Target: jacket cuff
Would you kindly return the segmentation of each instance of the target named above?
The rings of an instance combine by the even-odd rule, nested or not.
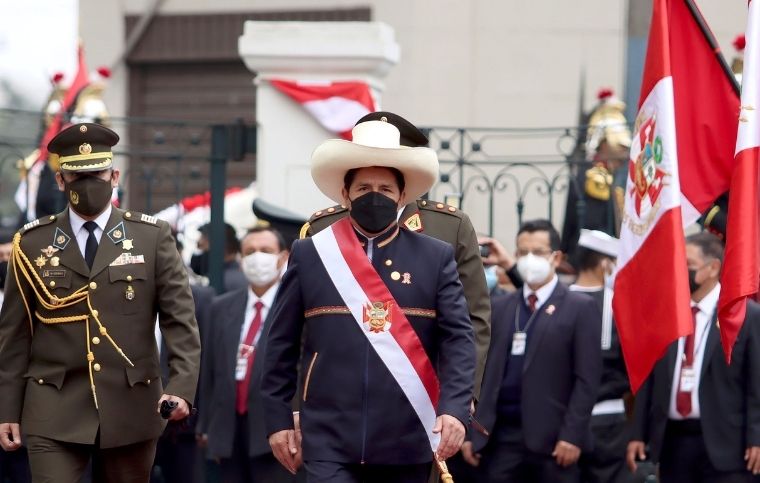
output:
[[[289,405],[284,405],[274,410],[270,407],[267,408],[267,413],[265,417],[266,429],[267,436],[283,430],[290,430],[294,429],[294,413]]]

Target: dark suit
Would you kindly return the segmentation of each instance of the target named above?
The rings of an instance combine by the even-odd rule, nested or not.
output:
[[[511,461],[516,464],[524,461],[543,467],[536,481],[551,481],[564,476],[551,474],[558,467],[553,461],[551,454],[559,440],[566,441],[587,451],[591,446],[590,424],[591,411],[595,403],[601,372],[600,333],[600,316],[592,299],[584,294],[571,292],[559,282],[546,302],[538,308],[532,332],[528,337],[522,370],[518,420],[505,421],[500,415],[500,393],[510,353],[515,326],[514,321],[516,310],[524,303],[522,290],[494,299],[492,306],[492,339],[485,373],[481,400],[476,409],[475,417],[491,436],[472,431],[473,450],[483,452],[482,470],[484,474],[479,481],[504,481],[512,471],[497,465],[510,462],[507,453],[516,451],[520,453]]]
[[[726,365],[724,354],[720,346],[720,335],[713,314],[705,346],[698,392],[700,413],[698,428],[709,461],[675,462],[685,474],[691,469],[709,463],[714,468],[705,470],[723,473],[736,472],[750,474],[745,471],[744,451],[748,446],[760,446],[760,364],[760,337],[757,326],[760,322],[760,305],[749,301],[745,321],[734,346],[731,366]],[[636,397],[632,439],[649,443],[649,458],[661,464],[661,471],[674,462],[668,447],[677,428],[669,421],[669,409],[678,345],[676,341],[668,349],[665,355],[656,365]],[[676,475],[671,481],[687,481]],[[717,475],[715,480],[707,481],[723,481]],[[665,474],[662,481],[668,481]]]
[[[297,386],[296,368],[302,352],[306,372],[301,408],[301,425],[303,433],[303,454],[309,472],[309,462],[327,461],[348,467],[352,465],[429,465],[433,455],[423,426],[397,383],[347,309],[341,295],[334,287],[311,238],[296,241],[274,306],[268,333],[262,389],[268,434],[293,428],[291,405]],[[373,240],[372,265],[406,315],[436,370],[440,383],[438,414],[448,414],[467,424],[474,378],[475,356],[472,329],[451,246],[427,236],[394,227]],[[405,284],[399,277],[399,272],[409,273],[411,283]],[[300,336],[307,327],[302,351]]]
[[[273,457],[264,426],[264,416],[260,388],[265,340],[263,335],[270,322],[270,316],[264,321],[260,338],[256,347],[249,388],[247,416],[236,414],[236,390],[235,370],[240,337],[246,312],[249,289],[245,288],[228,292],[214,299],[211,310],[213,320],[202,362],[201,385],[201,396],[205,404],[201,412],[199,431],[208,435],[208,458],[221,460],[223,478],[227,481],[233,476],[226,476],[243,466],[247,469],[251,481],[283,482],[296,480]],[[250,481],[241,474],[239,481]]]

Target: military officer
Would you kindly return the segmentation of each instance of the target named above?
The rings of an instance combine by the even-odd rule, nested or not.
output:
[[[463,290],[457,274],[453,247],[437,239],[398,228],[397,214],[407,195],[414,199],[430,188],[438,175],[437,154],[428,148],[405,148],[399,144],[399,129],[389,122],[368,121],[353,127],[353,141],[328,140],[316,149],[312,157],[312,175],[319,189],[332,199],[349,205],[349,215],[309,239],[296,241],[270,317],[263,368],[262,393],[269,442],[277,459],[293,473],[301,458],[291,409],[297,386],[297,366],[301,359],[305,368],[299,404],[304,464],[309,482],[351,483],[385,481],[426,482],[434,456],[443,460],[457,452],[463,440],[472,395],[475,361],[473,337]]]
[[[477,357],[474,394],[477,400],[490,341],[490,299],[476,233],[468,216],[462,211],[439,202],[422,199],[417,199],[403,207],[399,216],[399,224],[406,229],[428,235],[448,243],[454,248],[458,274],[463,285],[474,333]],[[369,121],[385,120],[399,129],[401,145],[411,147],[427,146],[429,141],[422,131],[401,116],[390,112],[378,111],[362,117],[356,125]],[[344,203],[315,212],[301,230],[301,237],[312,236],[348,214],[348,209]]]
[[[115,132],[97,124],[87,123],[67,127],[50,142],[48,151],[59,157],[58,185],[69,203],[66,211],[27,223],[15,236],[5,299],[0,319],[0,443],[5,450],[15,450],[23,443],[27,446],[34,482],[77,482],[91,459],[94,482],[147,482],[158,438],[164,426],[159,410],[163,401],[176,405],[169,418],[176,421],[189,415],[197,384],[200,344],[187,276],[168,225],[151,216],[118,209],[110,204],[112,189],[118,185],[119,171],[113,168],[111,147],[119,141]],[[162,387],[154,328],[157,314],[168,354],[170,374],[166,388]]]

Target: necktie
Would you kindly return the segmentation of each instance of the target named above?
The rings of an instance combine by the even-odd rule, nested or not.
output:
[[[243,380],[237,381],[236,404],[236,410],[238,414],[246,414],[247,410],[248,390],[250,382],[252,365],[255,354],[252,349],[248,351],[247,360],[247,369]],[[260,300],[254,303],[254,316],[244,340],[243,344],[248,347],[253,347],[255,338],[262,324],[262,316],[261,311],[264,305]],[[238,354],[238,357],[242,357],[242,354]]]
[[[694,326],[694,331],[686,337],[684,344],[684,356],[682,360],[681,371],[686,367],[693,367],[694,358],[696,323],[696,315],[701,310],[696,306],[692,306],[692,315]],[[677,411],[681,416],[686,417],[690,415],[692,410],[692,390],[686,391],[681,389],[681,383],[679,378],[679,389],[676,396],[676,407]]]
[[[89,232],[88,237],[86,241],[85,250],[85,260],[89,268],[91,269],[94,262],[98,246],[97,239],[95,235],[95,231],[98,226],[94,221],[86,221],[83,226]]]
[[[536,309],[537,299],[538,301],[537,295],[534,293],[530,293],[527,298],[528,306],[530,313],[534,313]]]

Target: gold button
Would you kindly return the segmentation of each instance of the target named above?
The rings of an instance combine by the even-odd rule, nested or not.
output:
[[[56,284],[55,281],[50,281],[49,284],[50,287],[55,287]]]
[[[99,313],[97,309],[93,309],[92,311],[92,315],[95,317],[98,317]]]
[[[89,284],[89,288],[92,290],[96,290],[97,288],[97,283],[95,282],[90,282]]]
[[[441,209],[443,209],[445,205],[442,203],[438,203],[437,205],[436,203],[436,208]]]
[[[80,132],[82,133],[86,133],[87,131],[87,126],[85,125],[81,125],[79,128]]]
[[[125,215],[126,218],[130,218],[132,216],[131,213],[132,212],[126,212]]]
[[[127,279],[128,282],[131,282],[133,279],[134,278],[130,275],[128,275],[126,279]]]
[[[456,210],[456,208],[451,206],[449,208],[448,206],[448,211],[453,212],[457,211]]]
[[[44,380],[42,379],[38,379],[38,384],[44,384]]]
[[[343,209],[346,209],[346,205],[341,205],[339,206]]]
[[[99,337],[96,336],[92,338],[92,343],[96,345],[97,345],[101,342],[100,341]]]
[[[322,211],[318,211],[316,212],[315,212],[314,216],[318,216],[322,215],[323,212]]]
[[[400,279],[401,277],[399,272],[397,271],[393,271],[391,274],[391,276],[392,280],[396,281]]]
[[[151,382],[151,379],[147,379],[146,382],[149,386]]]
[[[327,209],[328,214],[329,213],[333,213],[335,210],[335,208],[333,207],[331,207]]]
[[[93,369],[97,372],[98,372],[102,369],[101,368],[100,364],[96,363],[93,365]]]
[[[424,200],[421,202],[422,206],[426,206],[427,205],[427,201]]]
[[[53,221],[57,218],[53,215],[52,214],[49,218],[50,221]]]
[[[388,259],[386,260],[384,261],[386,262],[384,262],[386,266],[391,266],[392,264],[392,260]]]

